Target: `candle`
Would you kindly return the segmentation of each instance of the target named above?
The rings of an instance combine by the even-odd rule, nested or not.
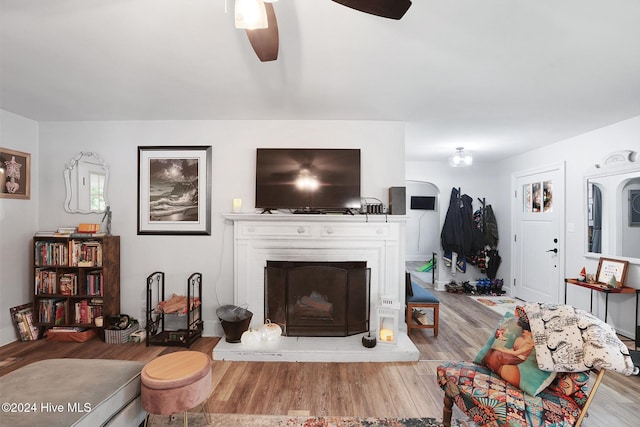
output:
[[[380,332],[380,340],[383,341],[393,341],[393,331],[389,329],[381,329]]]
[[[234,198],[232,202],[232,212],[234,213],[238,213],[241,211],[242,207],[242,200],[239,198]]]

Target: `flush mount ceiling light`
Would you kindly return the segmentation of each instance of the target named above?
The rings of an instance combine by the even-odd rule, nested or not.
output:
[[[471,152],[465,152],[463,147],[457,147],[455,153],[449,157],[449,165],[453,167],[464,167],[471,166],[473,161]]]

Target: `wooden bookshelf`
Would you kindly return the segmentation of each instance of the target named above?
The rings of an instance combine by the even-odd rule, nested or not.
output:
[[[120,236],[75,237],[37,236],[33,238],[32,249],[31,289],[33,296],[33,319],[35,324],[42,329],[62,327],[98,328],[95,324],[95,317],[102,316],[105,320],[104,324],[106,328],[109,317],[120,312]]]

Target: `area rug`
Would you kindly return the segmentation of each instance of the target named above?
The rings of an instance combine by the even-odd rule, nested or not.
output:
[[[508,312],[514,312],[515,308],[518,303],[516,299],[504,296],[470,296],[470,298],[479,303],[489,308],[493,311],[503,315]]]
[[[209,414],[210,422],[206,420],[204,413],[189,413],[188,426],[253,427],[384,427],[442,427],[441,419],[427,417],[421,418],[382,418],[348,417],[325,417],[291,416],[253,415],[229,414]],[[154,427],[158,426],[165,427],[183,425],[183,418],[181,414],[173,417],[163,416],[153,416],[148,425]],[[473,422],[453,419],[452,426],[459,427],[474,427]]]

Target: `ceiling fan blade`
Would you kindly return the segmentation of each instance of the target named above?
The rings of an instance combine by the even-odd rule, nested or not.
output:
[[[279,38],[278,27],[274,9],[272,3],[264,3],[266,9],[268,22],[268,27],[264,29],[246,30],[249,41],[258,57],[263,62],[276,60],[278,56],[279,42]]]
[[[412,4],[411,0],[332,0],[335,2],[357,10],[363,12],[383,17],[397,20],[401,19]]]

